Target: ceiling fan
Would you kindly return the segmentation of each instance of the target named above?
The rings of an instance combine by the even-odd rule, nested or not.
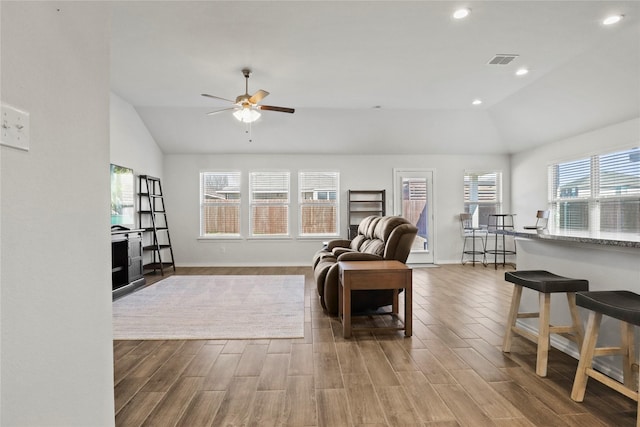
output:
[[[269,95],[269,91],[259,90],[252,95],[249,95],[248,88],[248,80],[251,73],[251,69],[243,69],[242,72],[245,78],[245,94],[237,96],[235,101],[217,96],[206,94],[201,94],[202,96],[229,102],[235,105],[229,107],[207,113],[208,115],[212,115],[231,110],[237,110],[232,114],[240,121],[246,123],[250,123],[258,119],[261,115],[259,111],[272,111],[288,113],[295,113],[293,108],[282,107],[263,105],[259,104],[262,99]]]

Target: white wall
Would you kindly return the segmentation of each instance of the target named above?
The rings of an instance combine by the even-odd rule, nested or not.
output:
[[[111,93],[110,100],[110,162],[115,164],[133,169],[136,176],[144,174],[162,178],[163,154],[139,116],[134,107],[115,93]]]
[[[554,162],[573,160],[594,154],[628,148],[640,145],[640,118],[635,118],[621,123],[615,124],[563,140],[554,142],[534,149],[513,155],[511,162],[511,175],[513,192],[511,196],[513,210],[518,216],[520,225],[526,225],[528,217],[528,223],[534,223],[536,210],[548,207],[547,178],[547,166]]]
[[[296,206],[297,196],[297,174],[299,170],[330,169],[340,171],[341,201],[341,234],[346,237],[346,190],[351,189],[387,189],[387,213],[392,214],[393,187],[393,168],[422,168],[434,170],[435,255],[436,263],[459,262],[462,244],[458,215],[463,209],[463,175],[465,169],[480,169],[503,170],[505,186],[505,207],[509,208],[509,158],[505,155],[467,156],[428,155],[424,156],[392,155],[384,156],[338,155],[166,155],[164,167],[165,180],[163,184],[175,259],[179,266],[286,265],[308,265],[313,255],[321,246],[322,239],[307,239],[269,240],[248,239],[232,240],[198,240],[199,230],[199,175],[200,171],[223,170],[242,170],[246,182],[246,172],[251,170],[286,169],[292,173],[292,231],[297,230]],[[246,207],[242,213],[245,227],[247,222]]]
[[[29,152],[0,147],[1,206],[0,279],[1,305],[1,426],[106,426],[114,424],[113,375],[111,313],[109,210],[109,10],[106,2],[1,2],[0,6],[2,47],[1,82],[1,101],[30,112],[31,142]]]

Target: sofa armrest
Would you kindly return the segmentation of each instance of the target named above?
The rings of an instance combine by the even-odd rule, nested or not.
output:
[[[330,252],[336,257],[338,257],[343,254],[353,252],[357,252],[349,248],[343,247],[336,247]]]
[[[331,251],[335,248],[337,247],[344,248],[350,248],[351,242],[350,240],[342,239],[335,239],[337,240],[332,240],[328,242],[326,250]]]
[[[338,255],[337,261],[381,261],[385,259],[380,256],[372,254],[353,251],[351,252],[346,252],[339,256]]]

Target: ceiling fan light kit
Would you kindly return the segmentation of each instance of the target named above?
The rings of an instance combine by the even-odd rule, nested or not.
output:
[[[241,122],[246,123],[251,123],[257,120],[261,117],[261,113],[253,109],[249,108],[243,108],[238,110],[233,113],[234,117]]]

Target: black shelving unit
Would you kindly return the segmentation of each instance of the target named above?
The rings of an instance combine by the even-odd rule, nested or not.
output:
[[[163,276],[165,269],[172,268],[175,272],[175,265],[161,183],[159,178],[146,175],[139,175],[139,220],[140,228],[143,229],[143,254],[150,254],[144,257],[146,262],[143,266],[144,274],[160,272]]]
[[[358,227],[363,218],[373,215],[384,216],[386,211],[386,190],[348,190],[348,238],[351,239],[357,235]]]

